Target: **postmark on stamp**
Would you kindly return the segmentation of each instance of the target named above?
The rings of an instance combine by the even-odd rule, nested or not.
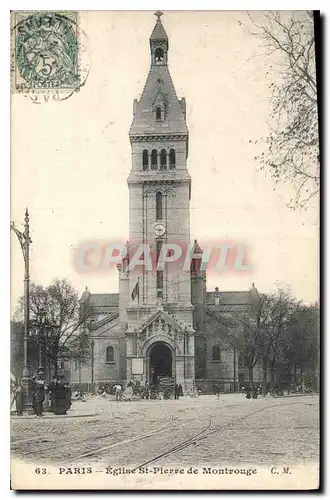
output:
[[[81,72],[79,66],[78,13],[74,11],[39,11],[35,12],[21,11],[12,12],[12,49],[11,54],[12,86],[14,92],[29,92],[34,94],[39,91],[60,91],[66,95],[70,94],[80,87],[82,83]]]

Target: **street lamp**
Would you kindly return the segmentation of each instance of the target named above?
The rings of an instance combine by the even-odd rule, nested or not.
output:
[[[43,310],[36,314],[36,318],[37,334],[38,344],[39,362],[38,371],[44,373],[44,369],[43,354],[42,345],[45,339],[45,335],[47,335],[46,329],[47,323],[47,317],[46,312]]]
[[[42,375],[48,386],[50,379],[50,374],[49,365],[47,362],[48,334],[51,327],[47,319],[47,312],[43,309],[36,313],[34,325],[34,331],[37,339],[38,347],[38,371],[39,375]],[[45,412],[49,408],[48,399],[48,394],[46,391],[45,398]]]
[[[24,355],[23,376],[21,382],[24,400],[23,408],[27,413],[32,412],[32,388],[29,370],[28,357],[29,322],[29,249],[32,242],[31,237],[30,239],[29,216],[28,210],[26,207],[25,218],[24,232],[19,231],[15,226],[14,222],[11,222],[10,227],[15,233],[19,241],[22,251],[25,265],[24,284]]]

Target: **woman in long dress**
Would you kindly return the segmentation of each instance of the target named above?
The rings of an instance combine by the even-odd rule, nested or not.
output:
[[[54,414],[57,415],[63,415],[67,413],[67,388],[66,388],[62,378],[61,378],[57,384],[56,384],[54,396]]]

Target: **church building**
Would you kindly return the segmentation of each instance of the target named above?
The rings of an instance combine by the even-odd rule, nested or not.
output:
[[[92,352],[87,363],[73,363],[70,376],[70,384],[112,384],[119,382],[126,385],[131,380],[152,384],[152,377],[170,377],[187,392],[196,384],[202,389],[208,390],[216,380],[223,390],[233,390],[235,384],[247,382],[247,371],[241,358],[225,336],[226,319],[248,307],[253,293],[257,293],[254,285],[252,291],[222,292],[217,288],[212,292],[206,291],[206,273],[201,268],[202,250],[196,240],[191,241],[190,224],[191,177],[187,168],[189,134],[186,121],[186,100],[178,98],[169,70],[169,41],[160,18],[161,12],[156,12],[157,20],[150,37],[150,69],[140,99],[134,99],[133,118],[129,133],[132,152],[132,168],[127,180],[129,193],[129,225],[128,246],[130,250],[141,244],[149,246],[158,262],[164,244],[174,243],[186,249],[192,244],[194,257],[189,270],[184,270],[181,262],[166,262],[163,268],[150,270],[142,265],[130,268],[130,251],[118,266],[119,280],[119,293],[95,294],[86,289],[81,299],[82,304],[87,300],[93,309],[93,318],[89,326]],[[261,379],[256,372],[256,380]]]

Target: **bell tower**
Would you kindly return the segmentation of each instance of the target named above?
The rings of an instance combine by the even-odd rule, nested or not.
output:
[[[174,383],[182,384],[185,391],[193,387],[195,371],[195,331],[193,327],[193,310],[191,288],[191,272],[190,265],[183,266],[183,257],[178,261],[178,253],[185,257],[190,241],[190,206],[191,178],[187,169],[188,143],[188,129],[186,123],[186,99],[178,99],[168,67],[169,57],[169,45],[168,38],[160,18],[163,13],[156,11],[157,19],[150,37],[150,69],[140,99],[134,99],[133,118],[129,133],[132,155],[132,168],[127,180],[129,192],[129,253],[119,267],[120,301],[120,319],[126,344],[126,379],[130,380],[135,377],[154,385],[158,379],[160,384],[163,377],[170,377]]]
[[[129,272],[129,286],[130,294],[138,280],[139,284],[139,315],[158,307],[163,307],[165,311],[179,316],[181,320],[192,326],[192,313],[190,279],[190,271],[182,270],[183,262],[166,263],[163,269],[155,270],[155,264],[161,255],[163,245],[173,243],[180,246],[184,255],[190,242],[190,202],[191,178],[187,170],[188,142],[188,129],[186,123],[186,103],[184,98],[178,99],[168,67],[169,57],[169,41],[161,20],[162,12],[155,12],[157,19],[150,37],[150,68],[140,100],[134,100],[133,111],[133,119],[129,134],[132,151],[132,169],[128,178],[129,198],[129,247],[136,249],[140,244],[149,245],[153,264],[151,271],[140,265]],[[129,308],[136,308],[136,301],[130,300]]]

